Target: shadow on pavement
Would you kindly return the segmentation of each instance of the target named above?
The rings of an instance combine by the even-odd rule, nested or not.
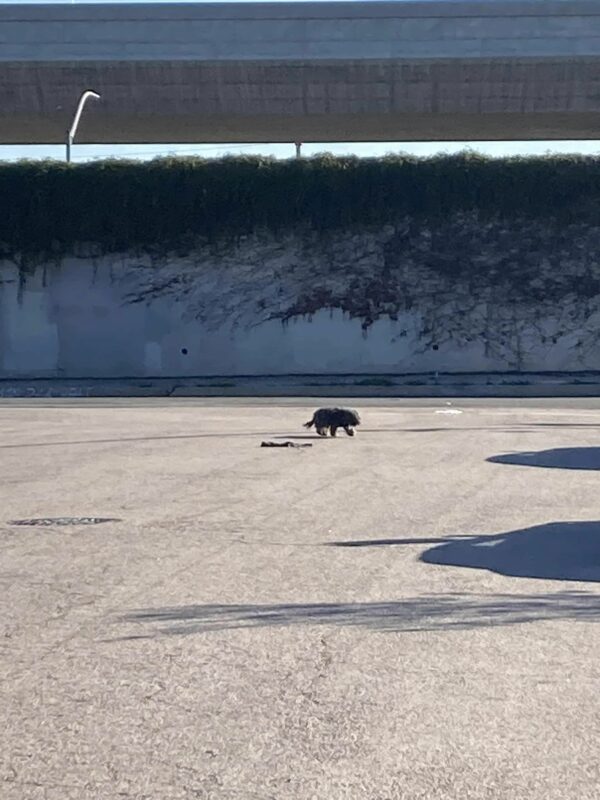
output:
[[[365,547],[433,544],[438,545],[422,552],[420,560],[428,564],[488,570],[505,576],[549,580],[600,582],[600,521],[575,521],[550,523],[495,535],[454,537],[426,539],[384,539],[332,542],[329,546],[342,547]]]
[[[600,447],[571,447],[567,448],[560,448],[538,451],[528,451],[492,456],[486,459],[488,462],[515,465],[540,467],[545,468],[577,469],[582,470],[600,470]]]
[[[209,432],[190,434],[172,434],[129,437],[70,440],[51,440],[40,442],[29,442],[5,444],[0,444],[0,449],[15,449],[39,447],[47,447],[98,444],[126,444],[139,442],[162,441],[210,438],[227,438],[271,436],[273,431],[260,431],[240,432],[224,431],[222,432]]]
[[[98,438],[74,440],[54,440],[0,444],[0,450],[42,447],[52,447],[93,444],[123,444],[141,442],[212,438],[237,438],[266,436],[285,439],[308,438],[322,439],[326,438],[313,434],[293,433],[285,436],[280,434],[274,436],[272,431],[236,431],[224,430],[222,431],[199,432],[190,434],[172,434],[109,438]],[[370,434],[408,433],[459,433],[467,431],[485,431],[515,433],[520,434],[530,432],[519,429],[493,426],[483,427],[476,427],[454,427],[392,428],[366,428],[362,427],[357,430],[357,435]],[[342,432],[342,438],[349,438]]]
[[[452,540],[425,551],[420,558],[423,562],[431,564],[483,569],[507,576],[554,580],[596,582],[600,581],[600,523],[596,521],[586,522],[575,521],[550,523],[491,536],[484,536],[466,540]]]
[[[273,439],[278,440],[302,440],[306,439],[315,440],[320,440],[332,437],[324,437],[317,434],[291,434],[287,436],[281,435],[272,436]]]
[[[380,546],[421,545],[430,544],[439,544],[464,538],[469,539],[477,538],[478,537],[468,536],[463,537],[457,536],[456,537],[434,538],[391,538],[381,539],[349,540],[324,543],[328,546],[344,548],[354,548]]]
[[[541,423],[531,422],[517,424],[532,427],[540,427],[547,428],[545,427],[558,428],[596,428],[600,427],[600,423],[592,423],[578,422],[574,423],[556,422],[545,422]]]
[[[296,625],[332,625],[368,628],[380,632],[400,632],[436,630],[454,630],[520,624],[549,620],[600,620],[600,595],[581,592],[560,592],[553,594],[529,595],[512,595],[444,594],[419,597],[397,601],[353,603],[202,605],[192,605],[135,611],[123,618],[120,622],[149,624],[154,628],[141,634],[126,636],[120,639],[150,638],[154,635],[188,635],[236,629],[249,629]]]

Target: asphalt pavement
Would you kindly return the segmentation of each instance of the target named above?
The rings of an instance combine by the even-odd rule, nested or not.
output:
[[[355,438],[321,439],[301,428],[319,402],[308,399],[119,399],[111,400],[9,400],[0,402],[0,792],[1,800],[189,800],[516,800],[594,800],[599,796],[600,686],[600,401],[595,399],[443,400],[350,400],[364,418]],[[312,444],[305,448],[260,448],[262,441]]]

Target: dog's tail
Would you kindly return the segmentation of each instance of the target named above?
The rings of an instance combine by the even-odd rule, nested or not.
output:
[[[315,421],[313,415],[313,418],[309,421],[305,423],[304,423],[303,427],[310,429],[313,425]]]

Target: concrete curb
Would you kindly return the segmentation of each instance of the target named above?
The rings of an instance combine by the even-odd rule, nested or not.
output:
[[[23,398],[119,398],[250,397],[319,397],[412,398],[487,397],[491,398],[578,397],[600,397],[600,373],[595,373],[497,373],[491,374],[400,375],[394,376],[293,376],[210,378],[101,379],[97,378],[64,380],[50,379],[0,379],[0,399]]]

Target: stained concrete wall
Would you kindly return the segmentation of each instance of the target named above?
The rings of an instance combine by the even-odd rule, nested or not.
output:
[[[540,222],[483,222],[472,216],[458,216],[432,227],[401,221],[382,230],[343,231],[321,236],[305,232],[279,237],[265,234],[198,248],[187,255],[68,257],[60,265],[41,265],[25,279],[14,263],[0,264],[0,377],[87,377],[397,373],[430,371],[569,370],[600,369],[600,228],[573,225],[566,228]]]
[[[192,142],[537,139],[597,138],[600,119],[600,0],[419,0],[402,2],[245,3],[0,5],[0,140],[5,143],[62,143],[83,87],[100,91],[103,100],[86,108],[78,134],[79,142]]]

